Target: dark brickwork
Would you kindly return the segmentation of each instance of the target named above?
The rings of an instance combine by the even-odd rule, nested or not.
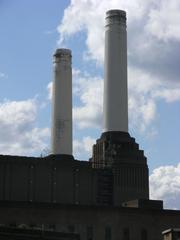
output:
[[[100,139],[97,140],[97,144],[93,148],[93,155],[91,161],[77,161],[70,155],[52,155],[42,158],[11,156],[0,156],[0,200],[17,201],[44,202],[49,202],[69,204],[102,205],[120,206],[125,201],[142,198],[149,199],[148,180],[148,169],[145,156],[139,148],[137,143],[135,143],[135,139],[130,137],[129,133],[115,132],[108,133],[103,133]]]
[[[80,238],[79,234],[70,233],[66,233],[50,231],[44,230],[45,229],[37,230],[33,229],[33,227],[29,225],[30,226],[24,225],[26,224],[22,224],[18,226],[20,227],[0,227],[0,239],[3,240],[46,240],[80,240]]]
[[[0,221],[7,225],[9,224],[13,224],[18,226],[24,224],[35,227],[38,226],[45,229],[50,227],[54,229],[54,231],[67,232],[74,231],[74,233],[79,234],[81,240],[88,240],[91,235],[91,240],[98,240],[100,239],[105,240],[106,229],[111,230],[111,240],[123,240],[124,233],[128,231],[130,240],[146,240],[143,238],[146,234],[148,240],[162,240],[162,231],[171,228],[178,228],[180,224],[180,211],[145,208],[130,208],[103,206],[92,206],[72,205],[68,204],[66,205],[54,203],[38,203],[16,202],[0,202]]]
[[[130,240],[162,240],[161,232],[169,228],[176,228],[180,226],[180,211],[163,210],[163,201],[149,200],[149,189],[147,160],[143,152],[133,138],[128,133],[118,132],[111,132],[107,133],[103,133],[101,137],[93,147],[93,155],[90,161],[81,161],[75,160],[71,155],[52,155],[42,158],[0,155],[0,222],[8,226],[17,226],[23,224],[30,226],[42,226],[48,229],[50,226],[54,231],[63,232],[72,232],[80,235],[80,239],[86,240],[97,240],[101,239],[118,240],[126,237]]]
[[[148,171],[147,160],[142,150],[139,150],[139,145],[135,141],[128,133],[122,132],[106,132],[101,135],[101,137],[93,147],[93,155],[91,160],[93,168],[98,169],[111,169],[113,177],[113,199],[114,205],[118,205],[123,202],[130,200],[142,198],[149,199],[149,176]]]
[[[90,162],[74,160],[72,156],[60,155],[53,155],[43,158],[22,157],[16,156],[6,156],[0,155],[0,200],[15,201],[42,202],[54,202],[70,204],[81,204],[92,205],[96,204],[97,198],[97,178],[98,170],[92,168]]]

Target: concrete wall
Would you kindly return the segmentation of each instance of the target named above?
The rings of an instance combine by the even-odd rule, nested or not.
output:
[[[96,204],[97,184],[97,170],[91,168],[90,164],[87,162],[75,161],[72,157],[72,159],[67,156],[53,156],[53,155],[46,158],[36,158],[12,156],[0,156],[0,200],[15,201],[44,202],[54,202],[70,204],[82,204],[91,205]]]
[[[124,202],[128,200],[139,199],[149,199],[148,178],[148,168],[146,165],[125,163],[123,164],[119,164],[119,166],[118,167],[113,169],[114,183],[114,205],[118,206],[120,202]]]
[[[44,202],[48,202],[70,204],[93,205],[110,205],[121,206],[122,202],[123,202],[140,198],[148,198],[148,170],[145,165],[128,163],[126,159],[124,163],[120,163],[111,169],[92,168],[92,162],[74,160],[70,155],[53,155],[43,158],[22,157],[14,156],[6,156],[0,155],[0,200],[15,201]]]
[[[113,204],[116,206],[120,206],[124,202],[129,200],[138,199],[142,198],[149,199],[149,175],[148,171],[147,160],[145,156],[143,151],[139,149],[139,145],[135,141],[128,133],[120,132],[107,132],[102,134],[100,138],[96,142],[93,147],[93,155],[91,160],[93,168],[107,168],[112,170],[113,180]]]
[[[162,240],[162,231],[163,231],[169,228],[175,228],[179,227],[180,221],[180,211],[166,210],[148,210],[129,208],[99,207],[64,205],[57,204],[53,205],[47,204],[43,204],[29,205],[21,203],[20,204],[11,202],[8,206],[7,202],[5,206],[1,201],[0,206],[0,221],[6,224],[14,223],[18,224],[22,223],[31,224],[47,224],[54,225],[55,231],[70,231],[71,228],[75,232],[80,234],[83,240],[87,239],[88,230],[93,235],[92,240],[106,239],[107,229],[111,232],[109,239],[114,240],[122,240],[127,239],[124,235],[129,235],[129,240],[146,240],[146,236],[148,240]]]

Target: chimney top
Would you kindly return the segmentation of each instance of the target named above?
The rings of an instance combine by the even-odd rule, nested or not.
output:
[[[56,49],[56,50],[53,56],[57,58],[59,58],[63,56],[67,56],[71,57],[71,50],[70,49],[60,48],[61,49]]]
[[[122,24],[120,23],[124,23],[125,25],[126,21],[126,12],[122,10],[117,9],[113,9],[106,12],[106,23],[107,25],[117,23]]]

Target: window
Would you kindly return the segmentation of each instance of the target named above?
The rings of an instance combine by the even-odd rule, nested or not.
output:
[[[129,229],[128,228],[124,228],[123,231],[123,240],[130,240],[130,236]]]
[[[87,226],[87,240],[93,240],[93,226]]]
[[[16,227],[16,223],[10,223],[9,226],[12,227]]]
[[[105,240],[111,240],[111,227],[107,226],[105,228]]]
[[[32,223],[29,225],[30,229],[35,229],[36,227],[36,225]]]
[[[73,233],[74,233],[75,229],[74,225],[69,225],[68,228],[68,232]]]
[[[48,230],[51,231],[55,231],[56,229],[56,225],[55,224],[51,224],[48,226]]]
[[[141,240],[147,240],[148,238],[147,234],[147,230],[146,229],[142,229],[141,234]]]
[[[177,232],[174,234],[177,240],[180,240],[180,232]]]

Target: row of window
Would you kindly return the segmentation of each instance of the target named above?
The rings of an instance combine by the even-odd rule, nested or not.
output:
[[[10,227],[15,227],[27,229],[34,229],[50,231],[57,231],[57,232],[61,229],[57,229],[55,224],[46,225],[42,224],[41,225],[33,224],[17,224],[13,223],[8,225]],[[94,238],[94,232],[93,227],[94,226],[90,225],[86,227],[86,239],[89,240],[93,240]],[[104,235],[104,240],[111,240],[112,238],[112,230],[110,226],[106,226],[105,228]],[[130,240],[131,238],[129,228],[124,228],[122,232],[122,240]],[[141,240],[148,240],[148,236],[147,231],[146,229],[142,229],[141,232]],[[74,233],[76,233],[75,225],[68,225],[65,232]],[[1,224],[0,226],[2,226]],[[3,226],[5,226],[4,224]],[[7,225],[6,226],[7,228]]]
[[[103,239],[107,240],[111,240],[112,238],[112,231],[110,226],[106,226],[105,229],[105,238]],[[130,237],[130,233],[129,228],[124,228],[122,234],[123,235],[122,238],[124,240],[128,240],[132,239]],[[88,226],[87,229],[87,240],[93,240],[93,230],[92,226]],[[142,229],[141,232],[141,240],[148,240],[147,230],[146,229]]]
[[[130,233],[129,228],[124,228],[122,234],[123,235],[122,238],[124,240],[128,240],[132,239],[130,237]],[[106,227],[105,230],[105,240],[111,240],[112,238],[111,228],[110,227]],[[141,240],[148,240],[147,230],[146,229],[142,229],[141,232]]]

